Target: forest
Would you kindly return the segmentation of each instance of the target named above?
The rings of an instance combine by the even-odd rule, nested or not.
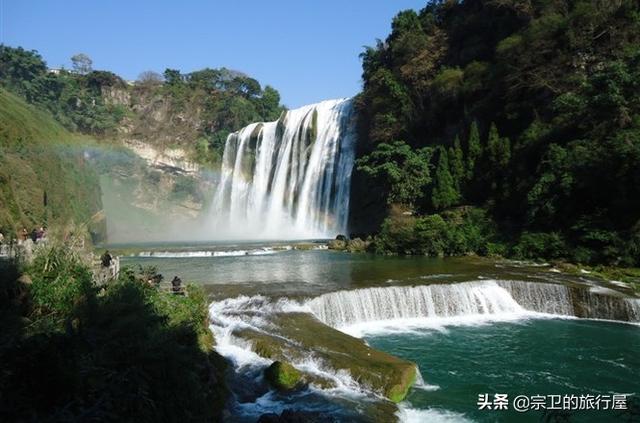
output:
[[[378,251],[415,254],[495,253],[523,258],[566,259],[578,262],[635,265],[640,263],[640,110],[640,7],[636,1],[493,0],[433,1],[420,11],[406,10],[393,19],[391,35],[363,51],[363,92],[357,97],[359,149],[354,179],[351,222],[356,234],[383,228],[375,246]]]

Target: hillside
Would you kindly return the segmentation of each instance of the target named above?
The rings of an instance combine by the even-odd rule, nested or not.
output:
[[[60,125],[47,113],[39,110],[4,89],[0,89],[0,229],[5,235],[10,234],[14,235],[25,226],[29,230],[43,225],[60,227],[73,221],[77,224],[90,224],[96,241],[101,237],[101,228],[91,224],[92,218],[101,208],[101,196],[97,176],[90,166],[86,166],[79,140]]]
[[[423,254],[499,253],[524,258],[561,258],[584,263],[640,265],[640,171],[637,165],[640,158],[640,66],[640,5],[634,1],[603,2],[552,0],[499,0],[431,1],[419,12],[410,10],[399,13],[393,21],[391,35],[362,52],[364,89],[357,100],[359,117],[359,158],[354,178],[351,222],[354,232],[383,232],[379,250]]]
[[[215,166],[219,163],[227,134],[255,121],[276,120],[283,110],[278,91],[268,85],[263,87],[258,81],[243,73],[224,68],[215,69],[207,68],[187,73],[174,69],[165,69],[163,74],[150,71],[143,72],[136,81],[125,81],[113,72],[91,69],[91,59],[85,56],[82,66],[75,62],[72,70],[61,69],[51,72],[38,52],[0,45],[0,85],[43,110],[47,110],[68,130],[92,135],[97,138],[137,143],[141,142],[159,149],[182,147],[194,161]]]

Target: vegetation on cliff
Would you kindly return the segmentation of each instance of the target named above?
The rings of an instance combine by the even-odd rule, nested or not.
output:
[[[95,214],[101,210],[101,195],[97,175],[86,162],[82,151],[78,146],[78,139],[54,120],[50,114],[26,103],[18,97],[0,88],[0,230],[8,240],[13,237],[23,228],[30,229],[44,225],[61,227],[73,221],[78,225],[90,224]],[[103,235],[101,227],[89,225],[96,240]]]
[[[226,392],[223,378],[224,362],[212,349],[212,337],[208,327],[208,314],[206,298],[201,289],[189,286],[186,296],[173,295],[150,286],[131,271],[123,271],[120,279],[100,289],[92,281],[92,272],[78,252],[66,247],[50,247],[42,250],[31,265],[25,269],[27,276],[18,277],[20,271],[11,263],[0,260],[0,312],[4,326],[0,336],[0,420],[5,421],[191,421],[196,422],[220,420]]]
[[[400,237],[414,252],[460,250],[444,237],[436,237],[450,247],[417,247],[423,226],[438,233],[449,233],[444,211],[464,205],[482,208],[490,220],[498,223],[495,238],[511,249],[507,253],[527,258],[564,258],[585,263],[640,265],[640,171],[637,165],[640,155],[640,6],[634,1],[603,2],[554,0],[500,1],[431,1],[421,12],[403,11],[394,18],[390,36],[362,53],[364,90],[357,100],[359,119],[359,149],[353,189],[352,218],[354,233],[382,229],[380,249],[397,252],[407,249],[396,245]],[[397,219],[387,213],[393,203],[417,217]],[[470,246],[470,251],[483,252]]]
[[[91,61],[85,54],[72,57],[73,68],[50,71],[38,52],[0,45],[0,84],[43,110],[48,110],[66,129],[94,135],[138,140],[162,147],[179,145],[185,147],[198,162],[216,164],[220,159],[227,134],[255,121],[275,120],[284,109],[281,105],[278,91],[268,85],[262,88],[259,82],[243,73],[224,68],[216,69],[207,68],[189,73],[183,73],[174,69],[166,69],[163,75],[152,72],[143,72],[135,83],[126,82],[112,72],[91,69]]]

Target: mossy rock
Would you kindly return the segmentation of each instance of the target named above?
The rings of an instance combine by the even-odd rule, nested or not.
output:
[[[278,313],[271,316],[272,323],[276,329],[271,333],[245,328],[234,331],[233,335],[251,342],[254,352],[263,357],[284,362],[304,361],[310,357],[314,357],[336,371],[347,371],[355,381],[395,402],[399,402],[404,399],[417,376],[417,366],[413,363],[372,348],[362,340],[348,335],[326,325],[308,313]],[[332,380],[318,380],[318,376],[300,372],[302,383],[311,383],[320,387],[331,387]]]
[[[341,251],[346,249],[347,247],[347,241],[341,240],[335,239],[337,240],[331,240],[328,244],[328,248],[334,250],[339,250]]]
[[[275,361],[265,370],[265,378],[272,386],[279,390],[287,391],[293,389],[301,383],[302,373],[290,364],[285,362]]]
[[[347,246],[347,251],[353,253],[360,252],[366,252],[370,244],[370,242],[364,241],[362,239],[358,238],[354,238],[354,239],[348,241]]]

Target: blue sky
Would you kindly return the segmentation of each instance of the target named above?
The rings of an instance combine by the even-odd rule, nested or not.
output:
[[[398,11],[410,8],[421,9],[427,0],[303,0],[243,1],[193,0],[156,1],[20,0],[0,0],[0,43],[38,50],[51,67],[70,66],[69,58],[80,51],[87,54],[94,60],[94,68],[111,70],[127,79],[134,79],[145,70],[162,71],[168,67],[187,72],[206,67],[226,67],[242,71],[280,90],[284,105],[295,107],[325,99],[352,96],[361,89],[361,65],[358,56],[364,45],[374,45],[376,38],[385,38],[390,31],[391,19]]]

